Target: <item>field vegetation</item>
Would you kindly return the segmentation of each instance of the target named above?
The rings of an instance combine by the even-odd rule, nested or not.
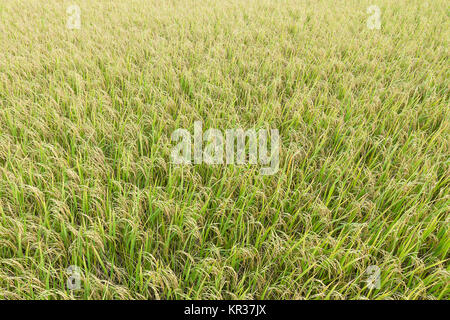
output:
[[[449,110],[449,2],[444,0],[341,0],[150,0],[87,1],[1,0],[0,5],[0,299],[449,299],[449,276]],[[276,175],[259,175],[260,165],[171,165],[172,132],[182,127],[192,132],[194,123],[200,119],[206,128],[278,129],[280,136],[280,165]],[[67,285],[69,265],[80,267],[81,289],[72,291]],[[68,6],[80,6],[81,28],[67,29]],[[367,28],[371,4],[380,7],[381,29]],[[379,267],[380,288],[368,288],[368,266]]]

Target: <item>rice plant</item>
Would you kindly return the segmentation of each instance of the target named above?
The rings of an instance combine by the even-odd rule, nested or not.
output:
[[[0,4],[0,299],[450,299],[449,234],[449,168],[450,70],[449,66],[450,12],[447,0],[149,0],[88,1],[2,0]],[[201,121],[204,129],[279,130],[279,167],[277,173],[262,176],[260,163],[172,164],[173,132],[182,128],[193,134],[195,121]]]

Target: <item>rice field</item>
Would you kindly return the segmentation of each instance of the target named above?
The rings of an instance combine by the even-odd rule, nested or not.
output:
[[[442,0],[203,0],[145,0],[89,1],[1,0],[0,5],[0,299],[450,299],[449,235],[450,133],[449,1]],[[227,129],[277,130],[279,136],[278,167],[275,173],[263,175],[260,163],[172,163],[171,154],[174,149],[173,133],[182,128],[194,136],[195,122],[201,122],[203,132],[213,127],[224,134]]]

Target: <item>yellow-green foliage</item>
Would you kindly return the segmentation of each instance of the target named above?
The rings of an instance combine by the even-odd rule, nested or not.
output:
[[[0,299],[158,298],[167,299],[449,299],[449,290],[449,50],[449,2],[444,0],[341,0],[151,0],[90,1],[2,0],[0,4]],[[277,128],[281,137],[280,170],[273,176],[260,176],[258,166],[196,165],[180,167],[170,165],[171,133],[178,128],[192,129],[196,120],[203,120],[203,128]],[[68,291],[66,269],[72,264],[82,269],[82,290]],[[81,7],[81,29],[68,30],[66,8],[74,3]],[[367,289],[365,270],[372,264],[381,268],[381,289]],[[368,6],[377,4],[381,11],[381,30],[367,28]]]

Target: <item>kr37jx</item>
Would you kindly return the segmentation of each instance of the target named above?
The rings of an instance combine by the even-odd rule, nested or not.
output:
[[[266,315],[266,313],[265,309],[266,305],[229,305],[228,315],[252,315],[256,317],[262,315]]]

